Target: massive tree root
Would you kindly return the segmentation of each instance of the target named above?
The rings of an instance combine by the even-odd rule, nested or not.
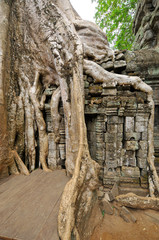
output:
[[[159,198],[149,197],[144,197],[138,196],[132,193],[129,193],[125,195],[121,195],[117,197],[116,196],[116,200],[121,206],[125,206],[130,208],[139,209],[150,209],[157,210],[158,212],[159,208]]]
[[[58,144],[60,136],[59,131],[60,121],[61,117],[58,109],[60,98],[61,98],[63,105],[65,125],[66,147],[66,173],[72,177],[65,188],[62,197],[58,219],[59,233],[61,240],[80,239],[84,240],[85,223],[89,218],[89,214],[96,199],[95,191],[98,186],[98,179],[99,165],[91,159],[89,152],[84,114],[84,90],[83,71],[93,77],[95,83],[99,83],[108,84],[113,86],[122,85],[131,85],[136,89],[146,92],[148,96],[148,103],[152,110],[149,121],[148,140],[149,144],[148,157],[149,167],[152,173],[150,177],[150,193],[153,197],[154,187],[159,192],[159,183],[158,178],[153,161],[153,128],[154,108],[152,98],[152,90],[137,77],[131,77],[110,73],[101,68],[98,64],[108,58],[114,58],[113,51],[108,47],[106,38],[102,31],[94,24],[87,21],[83,21],[72,8],[69,0],[43,0],[35,1],[22,0],[24,1],[15,0],[12,5],[11,20],[12,18],[11,33],[12,38],[11,43],[12,56],[14,61],[11,67],[11,71],[19,89],[16,93],[14,98],[22,97],[25,108],[25,141],[27,145],[26,152],[28,159],[27,164],[32,171],[35,167],[36,151],[36,140],[39,139],[39,158],[43,168],[46,171],[50,171],[47,165],[48,145],[48,137],[43,112],[46,99],[45,92],[46,88],[52,85],[56,89],[52,95],[51,102],[51,114],[53,125],[54,143]],[[28,174],[16,152],[12,151],[16,161],[26,174]],[[97,44],[94,43],[97,38]]]

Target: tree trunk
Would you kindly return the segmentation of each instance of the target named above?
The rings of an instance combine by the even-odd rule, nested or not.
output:
[[[95,83],[99,82],[106,83],[110,82],[115,85],[131,85],[136,89],[146,92],[149,98],[149,104],[152,110],[149,128],[149,140],[152,141],[153,133],[151,132],[153,125],[153,105],[151,88],[146,85],[138,77],[131,77],[110,73],[101,68],[97,63],[108,57],[114,59],[114,53],[108,46],[107,40],[104,33],[94,24],[90,22],[82,20],[74,10],[68,0],[22,0],[24,1],[14,0],[10,6],[10,54],[11,58],[10,71],[10,87],[8,91],[10,95],[8,102],[10,115],[14,118],[20,111],[19,98],[24,107],[24,114],[25,136],[20,136],[19,142],[26,142],[25,156],[27,156],[27,165],[31,171],[35,169],[35,162],[38,154],[42,166],[45,171],[50,171],[47,165],[48,145],[48,137],[44,115],[44,104],[46,101],[45,91],[51,86],[56,89],[52,95],[51,100],[51,116],[53,124],[53,133],[54,147],[59,142],[61,117],[59,111],[59,103],[61,98],[64,112],[66,143],[66,170],[68,175],[72,176],[63,193],[58,220],[59,230],[59,235],[62,240],[77,239],[84,239],[83,234],[84,224],[96,199],[95,194],[98,184],[98,179],[99,165],[90,157],[87,138],[87,132],[84,114],[84,89],[83,72],[87,73],[94,78]],[[16,136],[21,130],[17,129],[17,123],[8,119],[9,125],[13,131],[10,146],[12,155],[16,158],[16,164],[19,170],[28,175],[26,168],[22,163],[16,151],[17,147]],[[158,191],[158,178],[155,171],[153,163],[153,146],[149,146],[149,164],[153,174],[153,181]],[[12,162],[12,169],[16,165]]]

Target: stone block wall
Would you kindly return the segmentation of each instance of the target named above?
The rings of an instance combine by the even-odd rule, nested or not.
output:
[[[115,182],[118,182],[120,187],[143,188],[148,188],[147,175],[148,131],[148,122],[151,110],[148,105],[146,93],[137,91],[130,86],[107,86],[104,84],[94,84],[92,78],[88,76],[85,76],[85,90],[86,94],[85,107],[85,114],[88,133],[88,140],[90,149],[90,153],[93,159],[99,163],[101,167],[100,178],[105,189],[112,187]]]
[[[46,90],[47,103],[45,103],[45,116],[46,124],[48,135],[49,147],[48,158],[48,162],[49,168],[54,169],[61,168],[65,168],[66,151],[65,150],[65,133],[64,116],[62,104],[62,102],[60,102],[59,108],[59,112],[61,116],[60,127],[60,141],[57,143],[55,143],[54,138],[53,129],[53,125],[51,116],[51,112],[50,105],[51,97],[53,93],[53,92],[57,89],[52,87]]]
[[[144,81],[152,87],[154,94],[153,96],[155,104],[155,114],[154,131],[154,135],[155,157],[156,157],[155,162],[156,166],[159,172],[159,50],[158,52],[159,46],[159,0],[139,0],[134,21],[134,25],[133,28],[135,35],[134,49],[139,51],[129,52],[125,55],[127,64],[126,73],[130,74],[133,73],[142,77],[143,77]]]
[[[104,189],[112,188],[113,184],[117,182],[121,188],[144,189],[148,189],[147,172],[148,137],[148,122],[151,110],[148,105],[146,93],[135,90],[132,86],[115,86],[111,84],[95,84],[94,79],[84,74],[85,92],[85,117],[87,128],[88,141],[91,157],[101,165],[100,175],[100,179]],[[62,103],[59,107],[61,116],[60,135],[60,141],[57,145],[54,141],[51,118],[50,105],[51,96],[55,89],[46,89],[47,100],[45,107],[45,117],[47,125],[47,130],[49,138],[49,148],[48,163],[51,168],[58,168],[65,167],[65,160],[66,156],[65,149],[65,132]],[[126,67],[124,53],[116,52],[116,59],[114,63],[109,59],[101,64],[101,66],[106,68],[111,63],[116,68],[112,67],[111,71],[122,73]]]
[[[115,56],[114,61],[111,59],[107,59],[104,63],[100,64],[107,70],[115,73],[128,75],[131,76],[138,76],[142,78],[142,80],[152,87],[153,91],[153,98],[155,105],[155,111],[154,132],[154,136],[155,158],[155,164],[157,168],[158,173],[159,171],[159,52],[154,49],[142,49],[138,51],[115,51]],[[141,103],[145,101],[146,97],[142,96],[145,94],[137,92],[136,96]],[[111,91],[113,90],[109,90],[109,92]]]
[[[156,47],[159,45],[159,1],[157,0],[141,0],[143,1],[139,1],[136,12],[136,14],[133,29],[136,36],[136,39],[134,44],[134,48],[135,50],[144,49],[148,49]]]

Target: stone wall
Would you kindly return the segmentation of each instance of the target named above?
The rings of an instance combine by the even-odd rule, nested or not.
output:
[[[88,141],[91,157],[101,165],[100,178],[104,191],[111,188],[116,181],[119,185],[120,189],[130,189],[127,191],[135,191],[139,190],[147,195],[148,183],[147,158],[148,151],[148,123],[151,110],[148,105],[146,93],[135,90],[132,86],[115,86],[112,84],[95,84],[94,79],[87,75],[84,75],[85,91],[85,117],[87,128]],[[65,167],[65,131],[63,115],[63,110],[61,102],[59,107],[61,116],[60,141],[58,144],[54,143],[53,136],[50,108],[51,95],[55,89],[46,89],[47,101],[45,105],[45,115],[47,126],[47,130],[49,138],[49,148],[48,163],[51,168],[56,168]],[[115,62],[108,58],[108,59],[99,64],[107,70],[120,73],[126,70],[125,52],[115,52]]]
[[[112,187],[116,181],[119,185],[120,189],[124,189],[129,188],[129,190],[134,191],[134,189],[146,189],[148,188],[147,175],[147,159],[148,137],[147,133],[148,127],[148,122],[151,110],[148,106],[146,93],[137,91],[130,86],[119,86],[115,87],[112,85],[98,84],[94,84],[93,79],[90,77],[85,75],[85,113],[88,136],[88,140],[90,149],[90,153],[93,159],[99,163],[101,167],[100,178],[105,190]]]
[[[115,57],[114,62],[112,59],[108,59],[104,62],[101,65],[108,71],[131,76],[138,76],[142,78],[142,80],[152,87],[153,91],[153,97],[155,105],[155,112],[154,131],[154,135],[155,159],[155,164],[157,168],[158,172],[159,170],[159,52],[155,49],[157,48],[153,48],[149,49],[144,49],[133,51],[115,51]]]
[[[147,49],[154,48],[158,47],[159,43],[159,1],[157,0],[141,0],[143,1],[139,1],[139,2],[136,13],[133,29],[136,36],[136,39],[134,45],[134,49],[136,50],[143,49]]]
[[[138,50],[133,52],[126,52],[125,57],[126,63],[127,65],[125,73],[128,74],[132,74],[140,76],[143,80],[152,87],[154,94],[155,111],[154,134],[155,155],[156,157],[156,166],[159,167],[159,0],[140,0],[137,7],[134,23],[133,29],[136,36],[134,44],[134,50]]]

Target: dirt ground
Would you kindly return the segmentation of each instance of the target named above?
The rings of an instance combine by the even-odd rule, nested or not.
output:
[[[90,240],[159,240],[159,212],[152,210],[131,210],[129,209],[137,219],[136,223],[128,223],[124,221],[121,217],[116,214],[112,215],[105,214],[100,222],[94,230],[93,234]]]

